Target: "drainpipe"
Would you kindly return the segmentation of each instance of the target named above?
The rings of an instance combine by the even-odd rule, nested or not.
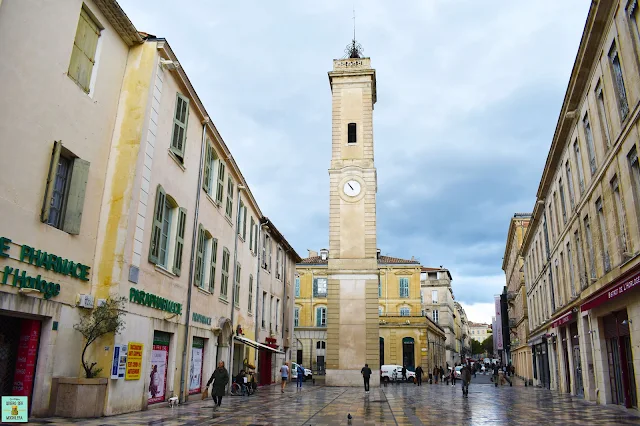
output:
[[[237,276],[237,256],[239,232],[240,232],[239,221],[241,212],[240,209],[241,191],[246,188],[243,185],[237,184],[237,209],[235,233],[233,268],[232,294],[230,319],[232,328],[232,332],[230,344],[229,357],[229,373],[230,377],[233,377],[233,369],[234,339],[234,335],[236,331],[234,327],[235,305],[236,304],[235,295],[235,288]],[[230,388],[231,379],[229,382],[229,390]]]
[[[256,282],[255,313],[255,330],[254,335],[257,342],[259,341],[258,335],[259,331],[259,324],[260,318],[258,317],[259,313],[260,287],[260,279],[261,261],[260,254],[261,248],[260,238],[262,226],[260,223],[260,218],[257,218],[258,223],[257,230],[255,238],[257,239],[257,254],[256,252],[257,260]],[[258,367],[258,357],[259,351],[257,348],[255,351],[255,366]]]
[[[194,218],[190,259],[189,270],[186,313],[185,324],[185,338],[182,356],[182,364],[180,380],[180,401],[183,402],[187,399],[183,393],[185,390],[186,362],[189,339],[189,333],[191,314],[191,302],[192,284],[195,256],[195,251],[197,236],[197,226],[199,214],[199,205],[201,192],[204,157],[206,142],[206,126],[211,120],[207,117],[202,121],[203,129],[202,136],[201,153],[199,165],[198,177]]]

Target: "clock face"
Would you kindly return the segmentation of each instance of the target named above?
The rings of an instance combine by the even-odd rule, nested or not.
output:
[[[361,186],[359,182],[355,180],[349,180],[349,181],[345,183],[343,188],[344,192],[347,196],[354,197],[355,197],[360,194],[361,190]]]

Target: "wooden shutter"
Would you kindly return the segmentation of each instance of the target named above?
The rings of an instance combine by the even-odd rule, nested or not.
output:
[[[88,177],[90,162],[78,158],[74,158],[66,203],[64,222],[62,229],[66,232],[73,235],[79,234],[80,230],[82,215]]]
[[[182,160],[184,159],[184,153],[185,149],[189,107],[189,100],[178,92],[177,95],[173,125],[173,132],[171,141],[171,151]]]
[[[313,296],[316,297],[318,296],[318,280],[319,279],[315,278],[313,280]]]
[[[194,284],[202,288],[203,287],[204,263],[204,253],[205,233],[203,228],[201,224],[199,226],[198,224],[197,241],[196,260],[194,280]]]
[[[166,200],[166,194],[161,185],[158,185],[156,193],[155,206],[149,253],[149,260],[151,263],[158,264],[159,249],[162,227],[164,208]]]
[[[217,248],[218,242],[216,238],[213,238],[212,243],[211,262],[210,266],[209,285],[209,291],[213,293],[215,284],[216,267],[217,257]]]
[[[208,139],[207,138],[206,146],[206,150],[204,166],[203,179],[203,188],[207,193],[211,193],[211,188],[212,156],[212,151],[213,149]]]
[[[243,239],[246,240],[247,215],[247,210],[246,206],[244,206],[243,211],[243,222],[242,231]]]
[[[224,181],[226,169],[226,165],[221,160],[219,163],[217,181],[216,202],[220,204],[222,203],[223,197],[224,185]]]
[[[178,208],[178,219],[176,237],[175,253],[174,258],[173,273],[180,277],[181,271],[181,266],[183,254],[184,242],[185,231],[186,223],[186,208]]]
[[[55,141],[53,147],[50,165],[46,183],[45,194],[41,214],[41,221],[44,223],[48,223],[51,204],[55,182],[59,161],[62,145],[61,141]]]
[[[100,30],[96,24],[83,7],[82,7],[78,24],[68,71],[68,74],[87,94],[90,90],[90,84],[92,72],[95,62],[95,56]]]
[[[254,237],[254,222],[255,224],[253,217],[251,217],[250,232],[250,242],[249,246],[251,251],[255,250],[254,249],[254,243],[253,245]]]

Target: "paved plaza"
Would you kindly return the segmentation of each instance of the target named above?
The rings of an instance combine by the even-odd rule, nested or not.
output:
[[[288,384],[285,394],[281,393],[278,386],[262,387],[255,395],[248,397],[225,397],[221,409],[214,413],[212,399],[193,402],[169,409],[167,404],[146,411],[92,420],[38,419],[33,423],[49,424],[116,425],[209,425],[214,424],[239,425],[348,425],[347,415],[351,413],[353,425],[506,425],[640,425],[640,416],[619,407],[595,405],[576,398],[537,388],[524,387],[519,383],[512,387],[472,383],[468,398],[464,398],[459,385],[454,386],[439,384],[418,386],[406,384],[378,388],[365,395],[362,389],[306,385],[301,392]]]

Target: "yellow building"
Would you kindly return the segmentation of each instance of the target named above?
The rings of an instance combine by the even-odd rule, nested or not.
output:
[[[444,365],[445,335],[444,330],[425,315],[422,309],[422,300],[420,288],[420,277],[421,265],[416,261],[384,256],[378,256],[379,277],[378,295],[380,354],[380,365],[396,364],[405,365],[411,370],[420,365],[428,372],[436,365]],[[302,260],[297,266],[294,315],[294,341],[293,346],[296,351],[297,362],[323,374],[327,345],[326,339],[327,323],[333,316],[327,310],[327,261],[329,254],[328,250],[321,250],[319,255],[311,250],[308,258]]]

